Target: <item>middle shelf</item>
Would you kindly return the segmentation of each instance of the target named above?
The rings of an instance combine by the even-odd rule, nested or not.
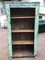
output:
[[[32,44],[34,44],[34,33],[32,32],[24,32],[26,33],[22,32],[17,33],[19,32],[14,32],[16,33],[12,33],[12,44],[15,45],[24,45],[29,44],[27,45]]]
[[[12,43],[14,45],[21,45],[30,44],[34,44],[33,41],[34,40],[25,40],[19,41],[21,40],[17,41],[13,40]]]
[[[12,30],[12,32],[34,32],[34,30]]]
[[[11,25],[12,23],[11,28],[13,30],[21,30],[19,31],[25,30],[23,31],[27,30],[25,31],[29,30],[27,31],[31,30],[29,31],[34,30],[34,19],[29,19],[31,18],[25,19],[27,18],[23,19],[11,19]]]
[[[21,19],[24,18],[22,19],[27,18],[34,18],[34,16],[17,16],[15,17],[11,17],[11,19]]]

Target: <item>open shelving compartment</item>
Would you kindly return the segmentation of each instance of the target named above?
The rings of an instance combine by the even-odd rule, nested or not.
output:
[[[34,56],[34,31],[35,17],[35,8],[10,8],[11,21],[11,25],[12,37],[12,57],[23,57]]]

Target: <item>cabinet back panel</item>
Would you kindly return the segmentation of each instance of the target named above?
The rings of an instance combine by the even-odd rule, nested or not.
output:
[[[27,50],[25,49],[29,50],[32,49],[30,50],[34,50],[34,45],[15,45],[17,46],[13,45],[12,44],[13,50],[12,48],[13,51],[18,50],[18,51],[21,50]]]
[[[16,29],[34,29],[34,19],[30,19],[29,17],[28,19],[24,18],[26,19],[15,19],[11,20],[11,24],[13,24],[11,26],[12,30],[14,29],[18,30]]]
[[[35,16],[35,8],[10,8],[11,14],[11,16]]]
[[[34,40],[34,33],[12,33],[12,40],[16,40],[14,41],[19,40],[19,41],[22,40]]]

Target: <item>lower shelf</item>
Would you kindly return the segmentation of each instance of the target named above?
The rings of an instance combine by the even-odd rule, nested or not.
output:
[[[12,58],[13,57],[25,57],[34,56],[32,51],[17,51],[13,52]]]
[[[34,45],[19,45],[17,46],[13,45],[13,48],[12,53],[13,51],[12,57],[27,57],[34,56]]]

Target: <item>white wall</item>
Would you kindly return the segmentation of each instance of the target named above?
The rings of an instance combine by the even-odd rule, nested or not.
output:
[[[40,5],[43,5],[43,0],[31,0],[31,2],[40,2]]]
[[[1,27],[7,26],[7,20],[6,15],[1,15],[0,17]]]
[[[2,8],[3,7],[3,3],[1,1],[0,3],[0,8]]]
[[[41,6],[40,7],[40,11],[38,11],[42,14],[45,14],[45,7]]]

